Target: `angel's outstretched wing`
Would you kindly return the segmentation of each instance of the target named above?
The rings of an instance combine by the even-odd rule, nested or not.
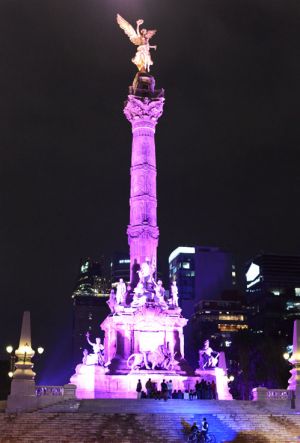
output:
[[[149,40],[156,34],[157,30],[147,30],[146,36],[145,37]]]
[[[136,45],[140,45],[141,43],[141,39],[138,35],[135,30],[123,17],[118,14],[117,15],[117,23],[119,24],[120,28],[124,30],[125,34],[129,37],[130,41]]]

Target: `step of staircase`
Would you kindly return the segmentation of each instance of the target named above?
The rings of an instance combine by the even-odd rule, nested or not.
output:
[[[182,443],[188,440],[183,433],[182,419],[191,424],[195,422],[200,425],[203,416],[207,418],[211,432],[216,436],[217,443],[300,443],[300,415],[294,412],[287,414],[272,414],[267,412],[256,403],[232,401],[228,402],[206,401],[170,400],[166,402],[156,400],[95,400],[71,400],[31,413],[8,414],[0,412],[0,443],[33,443],[37,442],[66,443],[90,443],[94,442],[113,443]]]

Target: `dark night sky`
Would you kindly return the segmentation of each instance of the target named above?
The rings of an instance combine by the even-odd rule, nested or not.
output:
[[[229,249],[245,260],[261,250],[300,254],[299,234],[299,160],[300,138],[299,112],[300,92],[300,5],[298,0],[151,0],[2,0],[0,6],[0,179],[1,183],[0,260],[1,309],[0,316],[0,354],[7,343],[17,344],[22,311],[28,308],[32,313],[33,345],[45,344],[47,365],[51,369],[67,352],[71,321],[70,297],[77,275],[80,257],[96,257],[127,248],[126,227],[128,222],[129,176],[131,137],[130,125],[122,114],[123,103],[136,69],[130,60],[136,50],[114,21],[117,11],[133,24],[137,18],[144,18],[146,27],[159,29],[152,43],[158,44],[153,71],[158,86],[166,89],[165,112],[157,127],[158,215],[161,234],[159,251],[161,267],[165,269],[169,252],[180,244],[216,245]]]

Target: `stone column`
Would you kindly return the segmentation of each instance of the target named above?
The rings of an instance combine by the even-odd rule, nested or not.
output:
[[[30,311],[25,311],[23,317],[20,341],[19,346],[15,353],[17,357],[17,361],[15,365],[16,368],[14,372],[11,387],[11,392],[7,400],[7,412],[11,412],[26,411],[35,409],[37,405],[37,399],[35,391],[35,374],[32,370],[33,366],[34,366],[31,360],[35,353],[31,346],[31,336],[30,315]]]
[[[131,171],[130,200],[130,221],[127,232],[130,249],[131,282],[135,281],[135,273],[138,267],[141,263],[146,262],[156,265],[157,251],[159,233],[159,229],[157,225],[156,166],[155,141],[154,137],[156,124],[163,111],[164,97],[155,98],[155,94],[150,92],[146,92],[142,95],[129,95],[124,110],[125,115],[131,124],[133,137],[132,142]]]

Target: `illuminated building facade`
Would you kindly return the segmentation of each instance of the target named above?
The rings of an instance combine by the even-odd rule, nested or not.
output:
[[[176,280],[180,296],[180,305],[183,310],[183,314],[189,319],[194,311],[194,306],[202,300],[220,300],[224,291],[233,290],[236,285],[236,271],[233,259],[232,254],[228,252],[215,247],[205,247],[201,246],[189,247],[184,247],[180,246],[173,251],[169,257],[169,277],[171,282]]]
[[[194,331],[200,331],[205,335],[214,337],[220,347],[230,347],[231,345],[234,334],[240,331],[248,329],[248,323],[247,319],[248,315],[248,310],[244,303],[240,300],[206,300],[198,303],[195,307],[195,312],[192,318],[192,320]]]
[[[247,298],[249,305],[253,306],[255,314],[251,318],[251,326],[253,330],[260,333],[267,332],[287,336],[290,332],[291,321],[300,318],[300,256],[296,256],[273,254],[260,254],[248,262],[246,266],[246,288]]]

